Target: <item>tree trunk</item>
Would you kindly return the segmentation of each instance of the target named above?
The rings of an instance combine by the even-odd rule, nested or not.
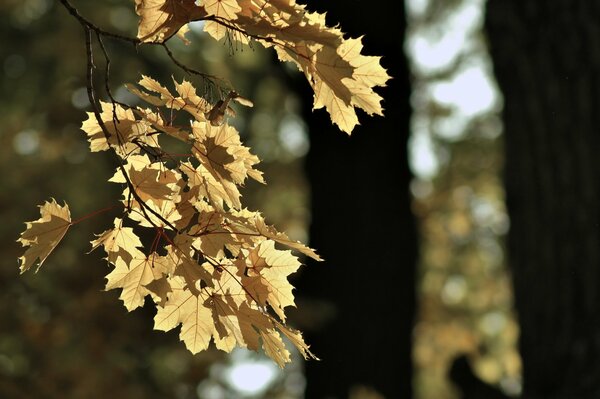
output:
[[[340,23],[342,30],[353,38],[364,34],[365,54],[384,55],[382,63],[393,78],[382,91],[386,118],[359,115],[362,125],[356,128],[350,138],[333,125],[324,109],[311,113],[312,101],[306,101],[305,113],[310,129],[311,148],[307,158],[307,172],[312,188],[312,224],[310,230],[311,243],[325,259],[325,263],[315,264],[302,275],[298,293],[331,304],[333,315],[329,323],[320,330],[308,335],[308,341],[322,361],[307,363],[307,398],[347,398],[349,389],[357,384],[371,386],[388,398],[411,398],[411,336],[415,311],[415,293],[416,235],[410,205],[408,186],[411,178],[407,162],[407,140],[409,132],[409,94],[408,74],[402,48],[405,26],[403,2],[388,2],[384,0],[357,1],[309,2],[309,8],[327,12],[328,24]]]
[[[487,27],[496,76],[505,98],[504,116],[506,148],[505,182],[511,226],[508,243],[509,261],[513,277],[516,307],[521,328],[520,349],[523,361],[523,398],[600,398],[600,69],[600,3],[596,1],[572,0],[490,0],[488,6]]]

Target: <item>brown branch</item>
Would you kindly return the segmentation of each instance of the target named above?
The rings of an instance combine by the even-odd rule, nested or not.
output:
[[[109,145],[110,133],[102,120],[95,95],[93,80],[93,71],[95,67],[93,60],[93,50],[91,40],[92,29],[86,25],[82,23],[85,32],[86,42],[87,70],[87,90],[89,102],[91,103],[94,115]],[[161,215],[146,204],[138,194],[126,171],[121,158],[118,155],[115,150],[111,146],[112,151],[118,160],[118,167],[125,179],[130,193],[133,197],[140,205],[145,218],[154,228],[158,227],[149,216],[147,212],[151,213],[167,226],[179,234],[179,230]]]
[[[85,18],[72,6],[68,0],[59,0],[69,13],[77,19],[85,31],[85,44],[87,61],[86,80],[87,93],[95,118],[103,133],[112,152],[118,161],[118,169],[123,176],[129,189],[129,203],[132,196],[138,203],[141,211],[145,218],[157,231],[157,235],[154,240],[152,246],[158,245],[157,241],[162,237],[168,242],[175,245],[163,228],[155,223],[148,214],[153,215],[177,234],[182,234],[180,230],[144,202],[137,192],[126,170],[122,159],[113,146],[110,145],[110,134],[101,116],[94,86],[94,63],[92,39],[92,32],[95,33],[106,61],[105,72],[105,86],[107,93],[113,104],[113,120],[117,137],[120,143],[119,131],[116,127],[117,117],[114,105],[118,104],[128,108],[128,106],[115,101],[109,86],[110,66],[110,58],[102,40],[103,36],[130,43],[136,46],[144,43],[138,39],[116,34],[103,30]],[[222,266],[218,260],[204,253],[192,244],[191,248],[216,269],[224,271],[239,284],[248,297],[253,300],[259,310],[276,325],[280,324],[259,302],[233,273]],[[210,81],[217,78],[188,67],[177,60],[165,43],[146,43],[154,45],[161,45],[175,65],[188,73],[200,76]],[[225,22],[212,15],[204,19],[215,21],[236,32],[258,40],[281,45],[272,39],[249,34],[237,26]],[[233,234],[262,236],[260,234],[244,233],[240,232]],[[215,233],[206,231],[202,234],[211,234]],[[189,256],[184,252],[178,248],[185,256]],[[136,144],[143,149],[141,143]],[[102,212],[108,210],[108,208],[100,211]],[[132,211],[129,204],[128,209]],[[77,223],[83,219],[73,222]]]
[[[96,25],[82,16],[74,6],[67,0],[59,0],[69,13],[79,21],[82,26],[86,27],[91,30],[98,34],[118,40],[130,43],[136,46],[142,44],[141,40],[137,38],[133,38],[126,36],[107,31],[100,28]],[[148,43],[151,44],[157,44],[155,43]]]
[[[110,88],[109,82],[110,78],[110,70],[111,60],[109,56],[106,48],[102,39],[102,35],[96,31],[96,37],[101,49],[104,56],[105,62],[105,77],[104,82],[106,91],[108,96],[113,104],[117,104],[125,108],[130,108],[125,104],[120,102],[115,99]],[[118,120],[114,106],[113,108],[113,117],[118,123]]]

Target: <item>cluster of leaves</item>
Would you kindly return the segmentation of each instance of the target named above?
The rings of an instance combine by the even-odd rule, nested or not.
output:
[[[92,249],[102,247],[113,270],[108,274],[106,289],[121,289],[121,298],[129,311],[143,305],[147,295],[156,303],[155,329],[167,331],[181,325],[180,338],[193,354],[206,349],[212,339],[217,348],[230,352],[236,346],[263,351],[282,366],[291,359],[281,336],[293,343],[305,358],[314,358],[299,332],[286,325],[285,307],[294,305],[293,288],[286,278],[301,266],[291,249],[320,261],[314,251],[268,225],[262,215],[242,207],[240,189],[248,178],[264,183],[263,174],[254,167],[260,160],[241,143],[238,131],[225,121],[231,101],[252,107],[251,102],[232,91],[215,103],[198,93],[189,81],[174,82],[174,93],[150,77],[143,76],[137,85],[127,85],[128,90],[146,103],[146,107],[131,107],[114,101],[95,103],[90,64],[88,91],[94,110],[82,124],[93,152],[110,151],[117,155],[118,167],[110,182],[123,185],[123,216],[114,220],[114,227],[100,234],[92,242]],[[184,37],[189,21],[205,20],[205,30],[218,40],[224,37],[244,43],[254,39],[267,46],[274,46],[281,60],[295,62],[305,74],[315,91],[314,108],[326,107],[335,123],[349,133],[357,123],[355,105],[371,113],[381,113],[380,97],[371,89],[389,79],[376,57],[360,56],[361,39],[344,39],[340,29],[326,27],[324,15],[308,12],[292,0],[207,0],[198,6],[194,0],[135,0],[136,11],[140,19],[137,42],[163,43],[175,35]],[[52,200],[41,206],[41,218],[28,224],[19,241],[28,248],[20,259],[21,271],[25,272],[37,263],[39,268],[71,226],[87,217],[72,222],[68,206]],[[179,142],[187,150],[182,155],[165,151],[164,140]],[[144,248],[139,232],[145,228],[154,232],[154,239]],[[87,33],[94,26],[72,11],[82,22]],[[92,63],[88,39],[88,64]]]
[[[343,131],[350,133],[359,122],[354,108],[359,107],[370,115],[382,115],[381,97],[372,89],[376,86],[384,86],[389,77],[379,63],[380,57],[362,55],[362,38],[345,39],[341,30],[336,27],[327,27],[324,14],[308,12],[303,5],[298,4],[293,0],[206,0],[197,5],[195,0],[136,0],[136,12],[141,16],[138,37],[145,42],[162,42],[176,34],[184,38],[189,20],[205,20],[204,30],[217,40],[227,37],[230,41],[246,44],[252,39],[267,47],[274,47],[280,60],[293,62],[304,73],[315,93],[313,105],[314,109],[326,108],[335,124]]]

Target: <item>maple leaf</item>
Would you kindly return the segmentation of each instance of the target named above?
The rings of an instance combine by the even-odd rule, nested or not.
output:
[[[194,0],[135,0],[135,11],[140,17],[138,29],[138,38],[144,42],[163,42],[167,40],[172,36],[180,31],[181,28],[189,22],[198,19],[206,15],[203,8],[196,5]]]
[[[148,109],[143,109],[137,108],[134,112],[142,119],[149,123],[153,128],[170,136],[184,142],[188,142],[190,137],[190,133],[165,121],[159,112]],[[157,97],[149,96],[153,98]]]
[[[124,168],[135,191],[142,201],[152,200],[156,204],[160,205],[161,201],[176,200],[180,189],[177,183],[180,181],[181,177],[179,173],[163,167],[162,162],[151,162],[147,155],[135,155],[129,157]],[[127,181],[120,168],[114,174],[109,180],[109,182],[122,183],[126,183]],[[126,200],[129,196],[129,188],[127,187],[123,195]]]
[[[275,47],[281,61],[291,61],[304,73],[315,93],[313,105],[313,109],[326,108],[335,124],[343,131],[349,134],[358,123],[355,107],[362,109],[369,114],[382,115],[381,97],[372,90],[376,86],[384,86],[389,76],[379,63],[380,57],[369,57],[361,54],[362,47],[361,38],[345,39],[342,31],[337,28],[327,27],[324,14],[306,12],[305,6],[298,4],[293,0],[239,0],[240,11],[231,16],[223,14],[214,21],[208,21],[205,25],[205,31],[218,40],[223,38],[227,29],[242,32],[268,47]],[[245,44],[248,38],[242,34],[232,35],[233,39]]]
[[[137,200],[124,200],[129,206],[131,211],[128,215],[129,219],[138,222],[140,226],[149,228],[160,227],[164,229],[173,229],[171,228],[182,229],[187,227],[196,212],[193,204],[194,198],[191,191],[186,191],[175,197],[171,200],[162,200],[152,199],[145,201],[142,206]],[[181,180],[176,185],[181,188]]]
[[[131,261],[127,262],[119,257],[114,263],[115,268],[106,276],[107,282],[105,289],[108,290],[119,288],[123,288],[120,297],[128,311],[131,311],[138,307],[143,306],[145,296],[154,292],[145,287],[156,280],[160,279],[166,274],[170,272],[169,263],[155,253],[147,257],[139,250],[131,251],[132,257]]]
[[[108,260],[111,262],[115,262],[118,257],[122,258],[126,263],[132,262],[131,261],[138,248],[142,248],[142,244],[139,238],[130,227],[123,227],[123,220],[119,218],[114,218],[114,228],[107,230],[100,234],[96,240],[91,241],[92,249],[90,252],[102,245],[108,256]]]
[[[203,292],[193,292],[186,288],[185,280],[180,277],[174,277],[169,279],[169,284],[172,290],[168,295],[168,299],[163,307],[159,307],[156,315],[154,319],[154,328],[158,330],[169,331],[182,323],[180,338],[189,350],[194,354],[206,349],[214,335],[217,348],[230,352],[234,346],[230,339],[225,341],[219,337],[213,320],[211,308],[204,305],[209,296]]]
[[[195,196],[198,201],[204,199],[212,206],[220,211],[224,211],[224,202],[231,208],[235,207],[236,205],[241,204],[239,200],[240,195],[237,189],[233,191],[229,190],[216,180],[210,172],[201,164],[196,168],[189,162],[181,162],[180,169],[187,178],[187,182],[190,188],[190,192]],[[232,194],[233,198],[230,197]]]
[[[38,260],[37,271],[46,259],[62,239],[71,225],[71,220],[70,211],[68,205],[61,206],[53,199],[40,206],[40,219],[26,223],[26,229],[18,240],[24,247],[29,247],[24,254],[19,259],[21,273],[26,272]]]
[[[173,276],[181,276],[185,281],[188,289],[194,292],[198,292],[201,279],[207,286],[212,286],[213,282],[206,264],[199,264],[194,257],[196,251],[195,246],[197,239],[191,236],[184,234],[179,234],[172,240],[172,244],[166,247],[167,253],[166,258],[174,265],[173,272]]]
[[[244,249],[236,261],[240,270],[241,282],[248,294],[261,305],[265,306],[268,302],[281,320],[285,320],[284,308],[288,306],[294,306],[294,297],[292,293],[293,288],[287,280],[288,276],[297,271],[301,264],[295,256],[291,255],[291,251],[281,251],[274,248],[274,241],[267,240],[260,243],[250,251]]]
[[[88,119],[82,123],[81,129],[88,135],[88,139],[90,143],[90,151],[95,152],[103,151],[113,148],[122,157],[130,154],[139,152],[139,146],[132,142],[135,141],[142,144],[153,145],[157,142],[148,136],[150,124],[145,121],[136,119],[132,110],[123,108],[121,105],[108,103],[104,102],[100,102],[102,110],[100,116],[104,126],[108,134],[108,141],[101,126],[98,122],[93,112],[87,112]]]
[[[175,110],[180,110],[182,109],[192,115],[196,120],[201,121],[206,120],[205,113],[210,111],[211,105],[203,98],[197,95],[195,88],[189,82],[184,79],[179,84],[173,79],[178,96],[174,95],[157,81],[147,76],[142,75],[142,79],[137,83],[143,88],[160,96],[158,97],[136,87],[132,85],[126,85],[129,91],[148,103],[157,106],[163,106]]]
[[[190,229],[190,235],[196,236],[197,245],[204,255],[214,258],[219,258],[224,256],[224,249],[225,247],[237,244],[234,236],[225,226],[225,220],[222,213],[215,210],[207,204],[200,202],[195,205],[200,213],[198,218],[198,222]]]
[[[308,359],[321,360],[317,357],[309,350],[309,346],[305,343],[303,338],[301,332],[297,331],[274,320],[274,323],[279,331],[296,347],[304,358],[304,359]]]
[[[265,237],[298,251],[318,261],[324,260],[312,249],[297,241],[291,240],[284,232],[279,232],[272,226],[267,225],[264,219],[260,214],[256,213],[254,216],[254,223],[257,232]]]
[[[257,156],[251,153],[247,147],[243,146],[240,140],[239,132],[232,126],[225,124],[216,127],[204,122],[193,122],[192,129],[194,144],[191,150],[210,172],[226,178],[237,184],[243,184],[245,179],[249,176],[259,182],[264,183],[261,172],[257,171],[253,167],[260,162]]]
[[[317,358],[309,351],[300,334],[278,322],[266,313],[245,301],[241,301],[239,292],[244,289],[227,273],[219,271],[219,282],[214,288],[205,287],[200,290],[190,290],[184,278],[175,276],[168,279],[171,290],[167,295],[167,301],[159,307],[155,319],[155,329],[165,331],[171,330],[181,324],[180,338],[193,354],[206,349],[212,339],[218,349],[230,352],[236,345],[257,351],[261,345],[267,355],[271,357],[281,367],[290,360],[290,355],[282,341],[280,333],[290,338],[291,342],[298,347],[303,356]]]

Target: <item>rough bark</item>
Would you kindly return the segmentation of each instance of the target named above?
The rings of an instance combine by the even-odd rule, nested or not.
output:
[[[487,28],[496,76],[505,99],[504,115],[506,148],[505,176],[508,210],[511,222],[508,244],[509,261],[513,277],[516,307],[521,328],[520,349],[523,361],[524,398],[600,398],[600,155],[600,2],[580,0],[491,0],[488,5]]]
[[[408,74],[402,48],[405,26],[403,3],[382,0],[360,1],[337,1],[309,2],[310,8],[328,12],[328,23],[340,22],[343,30],[353,37],[364,35],[366,54],[384,56],[382,63],[394,78],[381,93],[385,99],[386,118],[359,115],[362,124],[349,137],[333,126],[323,109],[312,114],[310,100],[305,105],[310,132],[311,148],[307,158],[307,172],[312,188],[312,224],[310,230],[311,246],[316,247],[325,259],[325,264],[315,264],[302,275],[298,292],[332,305],[334,312],[331,320],[321,330],[308,334],[308,340],[322,361],[307,363],[307,398],[347,398],[349,389],[355,385],[369,385],[389,398],[411,398],[411,337],[415,307],[415,278],[416,238],[408,188],[411,177],[408,167],[406,153],[410,112]]]

